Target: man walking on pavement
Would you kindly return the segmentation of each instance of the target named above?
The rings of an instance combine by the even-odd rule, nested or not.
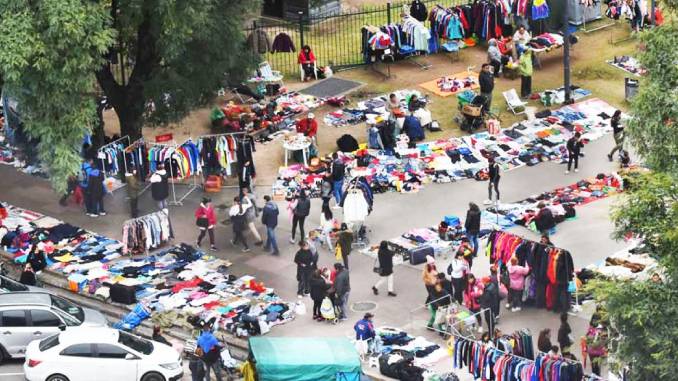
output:
[[[339,204],[341,203],[342,196],[342,191],[344,179],[345,171],[345,166],[343,162],[339,157],[336,151],[333,155],[333,160],[331,170],[333,181],[333,185],[332,190],[335,198],[336,204],[335,208],[339,208]]]
[[[493,157],[489,157],[488,160],[488,181],[489,179],[488,188],[488,199],[483,203],[486,205],[492,204],[492,188],[494,188],[496,195],[496,202],[498,203],[500,200],[500,195],[499,191],[498,186],[500,179],[500,169],[499,165],[495,161]]]
[[[298,290],[297,294],[300,298],[310,293],[310,286],[309,282],[311,273],[312,271],[313,257],[307,242],[302,239],[299,244],[300,248],[295,255],[294,261],[297,266],[297,270]]]
[[[266,203],[263,209],[262,216],[262,223],[266,226],[267,236],[266,242],[264,248],[265,251],[273,250],[272,253],[274,255],[279,255],[279,250],[275,234],[275,228],[277,228],[279,211],[276,203],[272,201],[270,195],[265,195],[264,199]]]
[[[486,99],[486,112],[490,111],[492,100],[492,94],[494,87],[494,75],[492,72],[492,65],[488,63],[483,63],[481,72],[479,75],[479,82],[481,95]]]
[[[581,148],[583,147],[583,143],[580,138],[581,138],[580,132],[576,132],[574,136],[567,141],[566,145],[568,153],[568,160],[567,169],[564,174],[569,174],[571,169],[572,164],[574,161],[574,173],[578,172],[578,165],[579,157],[581,154]]]
[[[168,206],[167,199],[169,195],[169,189],[168,176],[163,164],[159,162],[156,172],[152,175],[150,179],[151,185],[151,190],[152,198],[157,202],[159,210],[167,209]]]

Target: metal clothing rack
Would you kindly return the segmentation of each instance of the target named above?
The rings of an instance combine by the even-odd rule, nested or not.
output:
[[[131,143],[125,148],[125,153],[129,153],[131,149],[135,149],[140,145],[145,145],[146,143],[143,138],[141,138]],[[152,186],[149,182],[144,188],[140,190],[138,194],[139,196],[149,189]],[[125,167],[126,165],[126,159],[125,161]],[[127,166],[126,169],[127,171]]]
[[[190,174],[193,179],[193,184],[187,184],[182,182],[178,182],[175,178],[175,173],[173,173],[172,166],[170,165],[168,170],[172,192],[172,201],[169,201],[168,205],[175,205],[179,206],[183,205],[183,200],[185,200],[194,190],[198,189],[198,185],[197,180],[195,174]],[[171,144],[163,143],[147,142],[146,144],[152,147],[157,146],[166,147],[173,150],[169,157],[170,159],[177,149],[187,142],[192,140],[190,137],[181,144],[177,144],[174,140]],[[177,200],[176,185],[186,185],[190,188]]]
[[[97,151],[97,157],[101,152],[102,154],[104,149],[126,140],[127,144],[126,147],[130,146],[131,142],[129,137],[130,136],[126,135],[122,137],[100,147]],[[100,159],[104,173],[106,172],[105,158],[100,158]],[[127,167],[125,158],[123,156],[123,162],[124,170],[123,177],[127,171]],[[116,189],[120,189],[127,185],[124,182],[122,186]],[[124,151],[123,154],[124,156]]]
[[[237,132],[223,133],[201,135],[196,139],[201,140],[204,138],[216,137],[229,136],[237,136],[244,135],[249,136],[249,134],[245,131],[241,131]],[[222,188],[238,188],[239,190],[239,186],[222,186]]]

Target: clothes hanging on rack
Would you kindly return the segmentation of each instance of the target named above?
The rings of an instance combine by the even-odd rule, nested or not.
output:
[[[206,171],[211,172],[220,172],[223,170],[227,176],[232,176],[232,164],[237,163],[237,156],[236,152],[238,148],[237,136],[233,135],[226,135],[224,136],[202,137],[198,140],[198,149],[200,153],[201,164]]]
[[[275,36],[273,43],[271,51],[272,53],[281,52],[297,52],[293,41],[289,35],[283,32],[282,32]]]
[[[411,16],[405,16],[402,21],[401,26],[401,30],[404,34],[407,45],[411,46],[416,51],[429,52],[429,40],[431,37],[430,31],[418,20]]]
[[[520,356],[529,359],[534,359],[534,355],[533,342],[531,332],[527,329],[524,329],[517,331],[510,335],[504,335],[494,339],[495,346],[502,351]]]
[[[492,264],[507,264],[512,256],[516,256],[521,265],[527,264],[532,270],[530,281],[525,287],[534,295],[534,300],[536,307],[545,307],[550,310],[566,312],[569,308],[570,296],[568,289],[569,282],[574,279],[574,266],[571,254],[566,250],[528,240],[513,234],[501,231],[492,231],[488,237],[487,250]]]
[[[453,39],[461,39],[465,37],[467,32],[470,28],[470,24],[466,16],[462,10],[463,7],[445,8],[438,5],[433,8],[429,14],[429,20],[431,23],[431,32],[434,38]]]
[[[102,168],[105,173],[110,176],[114,176],[118,174],[120,170],[124,169],[124,162],[123,164],[124,156],[124,151],[126,147],[121,143],[114,143],[103,147],[98,151],[97,158],[102,162],[103,168]]]
[[[420,22],[425,22],[427,18],[427,14],[428,14],[426,6],[421,0],[413,0],[410,6],[410,15]]]
[[[163,243],[174,237],[169,215],[161,210],[157,212],[127,221],[123,226],[123,254],[144,252],[158,247]]]
[[[175,178],[183,179],[202,172],[199,150],[194,142],[190,139],[177,148],[176,146],[155,144],[150,147],[148,151],[148,160],[150,163],[150,171],[155,172],[158,163],[164,163],[165,167],[171,175]]]
[[[133,143],[125,149],[125,158],[128,170],[130,172],[136,171],[138,180],[143,183],[150,174],[150,164],[148,158],[148,148],[142,139]]]
[[[508,353],[480,342],[455,335],[452,346],[454,350],[453,367],[457,369],[466,369],[475,379],[498,381],[530,381],[534,380],[545,381],[580,381],[584,380],[583,369],[579,362],[571,361],[561,358],[555,358],[545,355],[540,355],[534,360]]]
[[[370,214],[373,208],[374,197],[371,189],[367,181],[364,177],[359,177],[349,181],[343,193],[342,199],[339,205],[344,208],[344,221],[354,222],[363,221]]]

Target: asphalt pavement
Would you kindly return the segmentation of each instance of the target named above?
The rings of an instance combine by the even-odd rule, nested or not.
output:
[[[464,217],[469,202],[481,203],[487,196],[487,182],[465,180],[449,184],[430,184],[416,194],[389,193],[376,195],[374,210],[367,219],[372,243],[400,235],[410,228],[431,226],[438,223],[446,214]],[[349,302],[373,302],[376,326],[385,325],[404,328],[415,334],[421,334],[444,345],[437,336],[431,335],[424,328],[428,313],[422,308],[425,298],[420,269],[404,266],[395,268],[396,298],[372,295],[371,286],[378,279],[372,271],[373,259],[354,251],[350,258],[351,293]],[[121,238],[121,225],[128,218],[124,187],[106,198],[107,217],[88,218],[77,206],[61,207],[46,180],[18,172],[12,167],[0,166],[0,178],[7,180],[0,189],[0,200],[49,215],[114,238]],[[287,242],[291,226],[284,204],[280,203],[280,224],[277,235],[282,254],[276,257],[266,254],[259,246],[245,254],[230,245],[231,227],[220,225],[217,229],[217,255],[233,262],[232,273],[254,275],[289,301],[296,300],[295,266],[292,260],[297,247]],[[502,201],[516,201],[602,173],[618,170],[618,164],[608,162],[606,154],[614,143],[610,134],[601,139],[590,143],[585,148],[586,156],[580,160],[580,172],[566,175],[564,165],[550,162],[503,172],[500,185]],[[558,224],[558,232],[552,239],[554,244],[571,251],[577,268],[601,261],[608,255],[624,247],[624,243],[611,240],[613,226],[609,218],[609,209],[616,199],[612,197],[577,208],[577,219]],[[335,325],[315,322],[308,316],[299,316],[293,322],[272,328],[270,336],[353,336],[352,324],[363,314],[355,312],[349,315],[349,321]],[[502,311],[499,328],[507,332],[529,327],[535,340],[539,330],[548,327],[555,331],[558,327],[558,316],[548,311],[526,308],[521,312]],[[194,225],[193,213],[203,194],[198,190],[189,195],[182,206],[172,206],[170,211],[176,234],[175,242],[194,243],[198,232]],[[575,339],[584,334],[590,314],[583,312],[571,319]],[[20,362],[0,366],[0,380],[14,380],[21,371]],[[307,231],[319,224],[320,200],[313,200],[311,214],[305,223]],[[218,194],[210,194],[215,204],[229,204],[236,190],[226,189]],[[490,272],[487,258],[480,257],[474,262],[473,272],[482,277]],[[154,205],[147,191],[140,201],[141,213],[154,211]],[[320,266],[331,266],[335,257],[327,249],[321,249]],[[537,235],[520,226],[511,230],[527,238],[536,239]],[[259,184],[256,191],[260,201],[271,187]],[[451,370],[451,361],[442,361],[434,368]],[[218,211],[220,220],[227,217],[226,210]],[[310,312],[311,302],[305,298],[305,304]],[[260,234],[265,237],[265,229],[259,227]],[[438,268],[446,268],[447,264],[443,261]],[[463,379],[465,371],[458,371]]]

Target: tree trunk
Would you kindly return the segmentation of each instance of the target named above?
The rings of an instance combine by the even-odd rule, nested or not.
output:
[[[133,96],[121,105],[118,106],[114,105],[115,110],[116,110],[120,124],[120,131],[121,137],[126,135],[129,136],[132,142],[142,138],[143,116],[144,108],[137,106],[137,104],[144,105],[144,100],[142,96],[137,97]],[[126,95],[130,96],[129,91]]]

